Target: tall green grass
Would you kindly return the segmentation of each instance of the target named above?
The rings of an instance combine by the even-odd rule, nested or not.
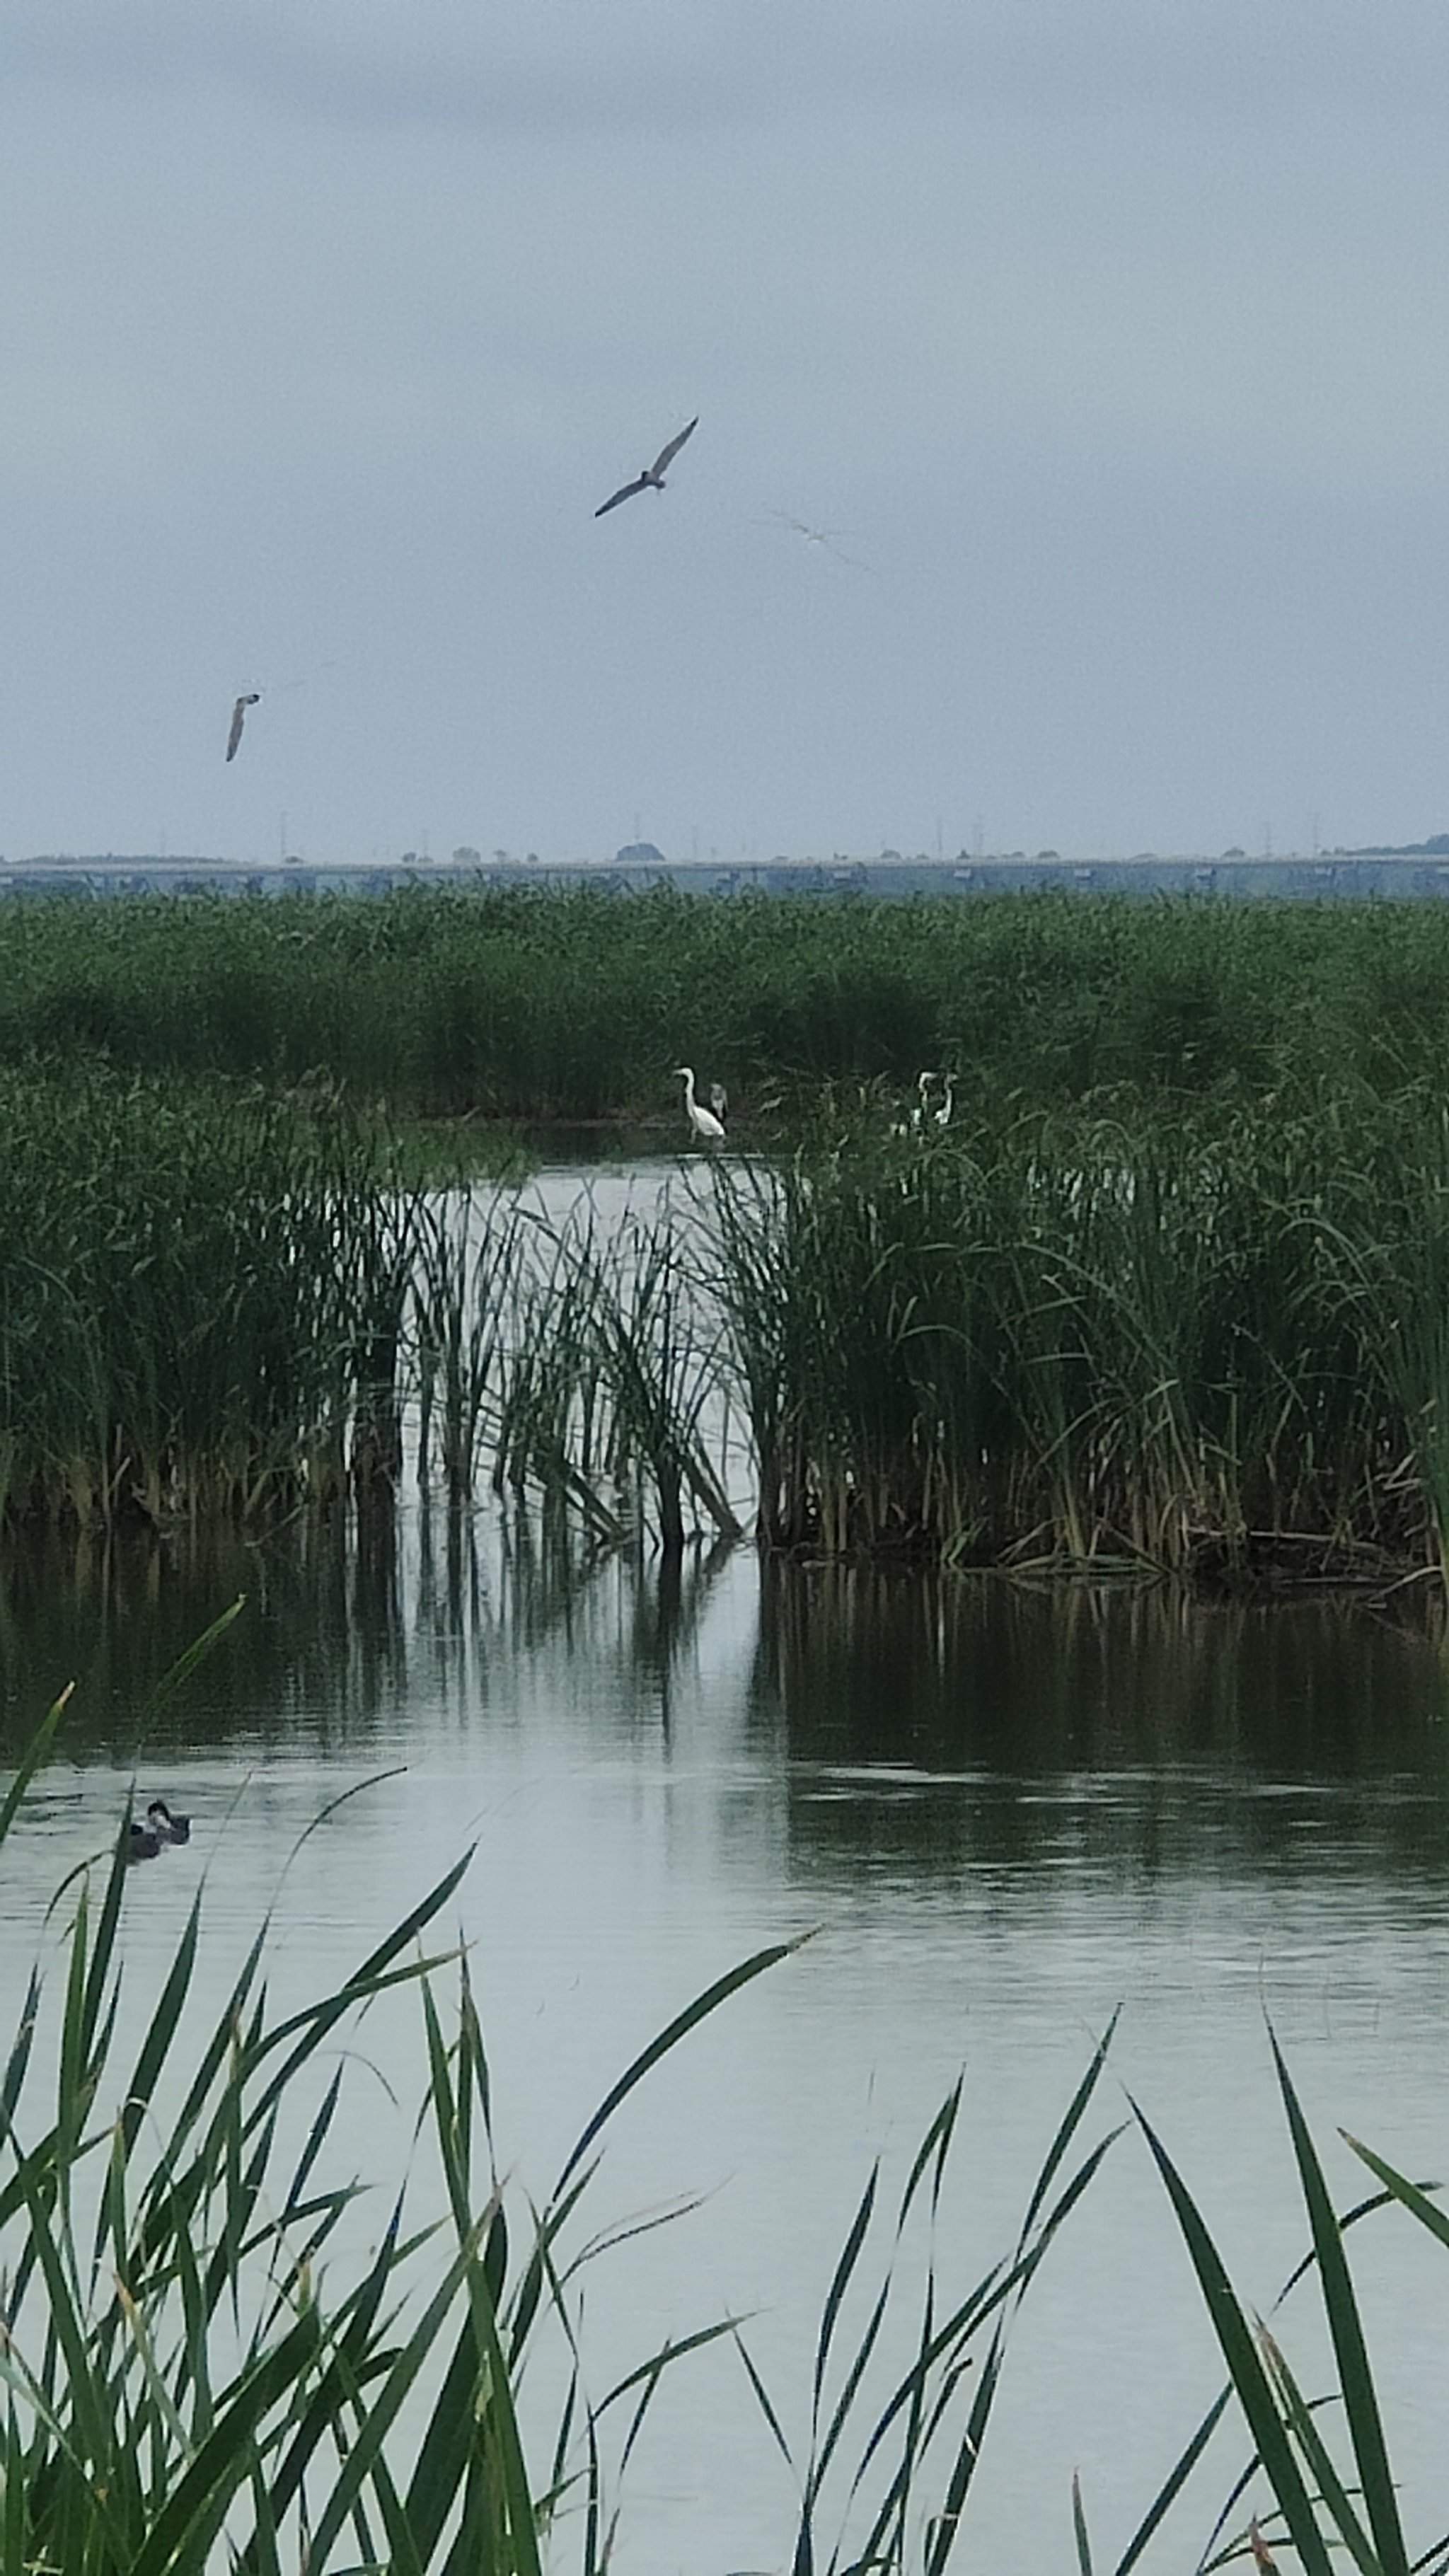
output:
[[[45,1998],[33,1972],[0,2083],[0,2388],[0,2568],[140,2576],[223,2565],[265,2576],[285,2568],[487,2569],[537,2576],[555,2520],[567,2505],[582,2530],[581,2568],[599,2569],[607,2556],[606,2418],[640,2415],[674,2355],[654,2353],[588,2403],[576,2344],[579,2273],[598,2249],[577,2244],[577,2216],[608,2120],[648,2071],[729,1996],[785,1954],[778,1944],[716,1982],[641,2053],[590,2120],[543,2209],[511,2217],[492,2156],[489,2076],[463,1951],[422,1947],[460,1885],[466,1858],[433,1887],[338,1989],[279,2019],[268,2007],[263,1924],[215,2018],[198,2017],[199,1896],[154,1997],[139,2045],[122,2056],[117,2036],[128,1878],[126,1816],[110,1864],[72,1884],[63,1995],[51,2046],[38,2045]],[[385,2184],[392,2205],[370,2254],[341,2251],[361,2180],[338,2162],[345,2077],[334,2048],[371,2006],[402,1989],[418,2003],[419,2138],[431,2141],[433,2174]],[[530,2351],[551,2327],[564,2346],[565,2390],[557,2436],[543,2472],[526,2465],[516,2399]],[[0,1806],[0,1863],[29,1780],[53,1741],[64,1703],[54,1708]],[[445,1969],[456,1985],[450,2032],[437,1989]],[[683,2339],[687,2351],[730,2330],[723,2322]]]
[[[643,1534],[676,1557],[692,1535],[736,1537],[747,1514],[735,1433],[748,1426],[757,1532],[766,1547],[1032,1568],[1183,1572],[1212,1580],[1449,1578],[1449,1114],[1425,1088],[1390,1099],[1330,1087],[1313,1103],[1034,1113],[897,1135],[876,1092],[830,1111],[789,1161],[712,1160],[693,1187],[605,1227],[587,1192],[561,1221],[507,1185],[429,1191],[396,1178],[384,1143],[340,1108],[113,1077],[95,1068],[0,1078],[10,1152],[0,1169],[0,1519],[106,1527],[126,1518],[262,1521],[297,1508],[387,1510],[401,1491],[440,1486],[455,1505],[491,1491],[608,1546]]]
[[[440,1481],[454,1503],[487,1486],[536,1506],[577,1509],[604,1542],[647,1528],[676,1553],[693,1527],[740,1534],[712,1445],[721,1390],[720,1321],[665,1214],[604,1231],[586,1201],[557,1232],[514,1190],[487,1187],[434,1191],[398,1178],[386,1134],[322,1096],[303,1104],[165,1080],[120,1080],[94,1066],[0,1078],[0,1521],[110,1528],[128,1520],[272,1522],[292,1509],[386,1511],[405,1487]]]
[[[388,1436],[377,1420],[380,1386],[408,1278],[407,1203],[385,1189],[373,1143],[344,1117],[301,1115],[277,1103],[161,1081],[118,1081],[93,1066],[54,1078],[10,1073],[0,1085],[0,1516],[106,1524],[140,1513],[161,1526],[174,1517],[275,1514],[305,1496],[325,1502]]]
[[[1294,1114],[1275,1103],[1207,1113],[1023,1116],[1007,1127],[970,1121],[926,1138],[891,1138],[878,1114],[850,1116],[776,1172],[714,1174],[720,1273],[758,1455],[760,1530],[767,1543],[828,1553],[923,1552],[948,1563],[1383,1579],[1412,1571],[1441,1575],[1446,1564],[1449,1230],[1449,1133],[1440,1104],[1422,1092],[1388,1101],[1332,1092]]]
[[[120,1072],[219,1075],[284,1088],[318,1072],[398,1114],[584,1119],[678,1112],[671,1067],[687,1059],[756,1110],[772,1094],[806,1095],[823,1081],[888,1081],[907,1095],[922,1065],[954,1067],[962,1100],[1050,1107],[1098,1090],[1159,1099],[1312,1093],[1326,1079],[1393,1093],[1420,1079],[1442,1087],[1449,1056],[1449,918],[1435,905],[1214,905],[1043,895],[898,904],[488,889],[470,893],[418,886],[377,898],[332,896],[276,901],[155,896],[80,907],[20,898],[0,905],[0,1063],[99,1055]]]
[[[615,2550],[621,2480],[667,2375],[710,2343],[736,2346],[770,2440],[791,2458],[784,2408],[766,2391],[737,2318],[695,2322],[600,2385],[584,2331],[583,2287],[597,2261],[659,2218],[584,2234],[589,2192],[611,2120],[660,2063],[796,1944],[775,1943],[719,1977],[640,2049],[580,2132],[547,2199],[535,2206],[498,2172],[488,2063],[463,1946],[440,1929],[468,1865],[466,1855],[368,1952],[341,1986],[278,2018],[268,1999],[265,1922],[215,2013],[201,2005],[202,1905],[198,1895],[130,2044],[122,2042],[129,1810],[112,1854],[73,1873],[55,1902],[67,1906],[56,2008],[32,1970],[0,2081],[0,2570],[90,2576],[193,2576],[222,2565],[250,2576],[390,2569],[397,2576],[538,2576],[566,2553],[584,2576],[601,2576]],[[941,2576],[953,2551],[999,2388],[1010,2320],[1112,2141],[1080,2142],[1106,2056],[1103,2041],[1050,2144],[1015,2241],[963,2297],[940,2277],[937,2244],[962,2088],[955,2086],[922,2140],[890,2223],[877,2170],[855,2213],[825,2302],[798,2476],[795,2576],[859,2565]],[[358,2175],[345,2145],[352,2032],[370,2009],[413,2000],[414,2141],[406,2178]],[[34,1739],[0,1803],[0,1864],[65,1714],[63,1697]],[[553,2350],[554,2426],[526,2434],[519,2392],[539,2346]],[[357,2196],[381,2185],[386,2214],[357,2251]],[[914,2308],[902,2362],[893,2318],[904,2300]],[[404,2081],[395,2037],[389,2075]]]
[[[1335,2568],[1354,2566],[1365,2576],[1442,2576],[1449,2563],[1449,2531],[1439,2530],[1427,2547],[1410,2554],[1384,2410],[1345,2240],[1360,2221],[1391,2208],[1405,2212],[1439,2247],[1449,2246],[1449,2222],[1433,2188],[1417,2184],[1374,2150],[1341,2133],[1375,2188],[1343,2212],[1334,2203],[1318,2148],[1277,2040],[1270,2030],[1272,2054],[1307,2225],[1309,2248],[1266,2318],[1245,2307],[1181,2169],[1139,2107],[1133,2113],[1168,2196],[1229,2377],[1113,2566],[1113,2576],[1131,2576],[1177,2503],[1218,2426],[1232,2407],[1252,2445],[1196,2563],[1205,2570],[1236,2562],[1330,2576]],[[1330,2384],[1307,2392],[1288,2354],[1289,2332],[1277,2313],[1304,2281],[1317,2291]],[[1080,2576],[1095,2576],[1087,2501],[1074,2479],[1073,2516]]]

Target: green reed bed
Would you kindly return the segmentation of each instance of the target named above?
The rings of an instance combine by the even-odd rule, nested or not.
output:
[[[1307,1114],[1246,1108],[1226,1117],[1025,1118],[1003,1132],[960,1127],[921,1140],[889,1138],[878,1119],[846,1129],[768,1177],[722,1169],[715,1190],[720,1272],[758,1454],[760,1532],[768,1544],[829,1552],[906,1550],[956,1563],[1133,1566],[1228,1575],[1266,1568],[1312,1575],[1445,1570],[1449,1504],[1449,1125],[1432,1101],[1325,1097]]]
[[[646,1528],[676,1552],[690,1527],[739,1535],[716,1452],[722,1405],[721,1322],[665,1212],[606,1234],[586,1199],[557,1234],[518,1191],[490,1186],[439,1192],[397,1179],[388,1142],[320,1095],[304,1105],[175,1081],[121,1079],[96,1066],[0,1076],[0,1519],[90,1529],[130,1520],[264,1523],[295,1509],[389,1509],[401,1492],[440,1484],[455,1503],[483,1489],[579,1516],[600,1543]]]
[[[882,1088],[864,1086],[787,1162],[702,1164],[694,1186],[606,1228],[586,1192],[562,1225],[516,1186],[430,1192],[395,1177],[386,1147],[321,1095],[309,1104],[115,1076],[95,1067],[0,1077],[0,1511],[14,1523],[271,1517],[297,1507],[390,1506],[400,1492],[441,1488],[455,1504],[487,1491],[581,1525],[595,1545],[643,1535],[676,1556],[692,1533],[731,1538],[747,1516],[738,1433],[747,1430],[757,1531],[766,1546],[980,1564],[1324,1578],[1449,1575],[1449,1117],[1426,1086],[1385,1101],[1364,1087],[1325,1086],[1314,1099],[1030,1114],[896,1135]]]
[[[63,1076],[0,1076],[0,1503],[6,1517],[103,1522],[140,1512],[159,1522],[177,1514],[256,1516],[340,1491],[350,1470],[364,1475],[379,1444],[390,1458],[397,1322],[410,1271],[408,1207],[381,1189],[375,1147],[347,1122],[171,1082],[121,1081],[92,1066]]]
[[[587,1191],[558,1228],[545,1224],[527,1199],[506,1191],[463,1191],[435,1198],[419,1216],[414,1304],[420,1397],[415,1469],[422,1485],[438,1478],[453,1501],[467,1497],[486,1473],[495,1494],[578,1515],[596,1538],[608,1543],[645,1528],[672,1554],[701,1526],[726,1539],[742,1534],[726,1485],[731,1435],[725,1396],[724,1320],[712,1287],[701,1279],[697,1245],[664,1195],[652,1216],[633,1214],[611,1232],[602,1227]]]
[[[122,1071],[217,1076],[287,1087],[316,1072],[398,1115],[589,1119],[676,1112],[672,1066],[687,1060],[756,1116],[775,1094],[802,1095],[824,1080],[887,1080],[906,1092],[923,1065],[954,1067],[963,1097],[1051,1106],[1103,1088],[1139,1095],[1302,1093],[1330,1078],[1392,1093],[1421,1078],[1442,1085],[1449,1054],[1449,908],[1432,905],[1216,904],[1043,894],[901,903],[415,886],[378,897],[138,898],[86,905],[23,898],[0,905],[0,1063],[96,1053]]]

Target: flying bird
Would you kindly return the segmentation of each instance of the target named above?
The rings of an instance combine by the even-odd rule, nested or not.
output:
[[[596,518],[604,515],[629,498],[649,488],[663,490],[666,471],[697,425],[697,414],[659,453],[652,465],[646,468],[634,479],[618,489],[595,511]]]
[[[237,696],[233,709],[225,758],[228,763],[234,758],[242,738],[246,709],[260,702],[261,692],[255,691]]]
[[[835,541],[837,532],[816,528],[783,511],[775,510],[769,513],[769,521],[757,524],[773,523],[801,537],[807,544],[822,548],[847,566],[874,574],[875,568],[848,554]]]

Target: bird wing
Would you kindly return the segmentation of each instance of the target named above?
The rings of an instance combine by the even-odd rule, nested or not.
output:
[[[594,513],[596,518],[603,516],[624,501],[648,488],[651,477],[647,474],[642,474],[617,490]]]
[[[246,708],[248,701],[244,696],[236,701],[232,715],[225,760],[231,761],[234,757],[242,737]]]
[[[652,477],[661,477],[691,435],[698,422],[697,414],[660,452],[649,472]]]

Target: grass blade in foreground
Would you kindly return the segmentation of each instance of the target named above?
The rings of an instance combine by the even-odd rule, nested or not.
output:
[[[1409,2564],[1383,2429],[1357,2305],[1342,2246],[1343,2231],[1366,2210],[1360,2207],[1341,2219],[1333,2211],[1316,2151],[1275,2039],[1273,2050],[1313,2236],[1313,2257],[1339,2373],[1336,2401],[1348,2430],[1356,2487],[1339,2473],[1316,2422],[1319,2401],[1306,2402],[1274,2338],[1260,2324],[1254,2331],[1235,2297],[1216,2247],[1180,2174],[1139,2108],[1134,2112],[1167,2187],[1238,2398],[1291,2546],[1307,2576],[1329,2576],[1331,2547],[1343,2550],[1367,2576],[1408,2576]],[[1363,2160],[1411,2207],[1423,2197],[1375,2157],[1360,2149]],[[1215,2409],[1169,2483],[1173,2493],[1215,2418]],[[1155,2505],[1139,2539],[1158,2522],[1167,2494]],[[1356,2506],[1360,2498],[1370,2520],[1366,2530]],[[1436,2233],[1444,2232],[1439,2212],[1433,2212]]]
[[[856,2576],[864,2569],[895,2576],[917,2562],[924,2576],[943,2576],[956,2543],[1001,2379],[1009,2326],[1049,2246],[1119,2132],[1100,2137],[1062,2180],[1063,2165],[1097,2087],[1115,2016],[1047,2150],[1012,2250],[988,2268],[965,2298],[943,2300],[936,2245],[948,2160],[959,2135],[960,2086],[954,2086],[924,2134],[898,2204],[888,2251],[879,2267],[868,2261],[873,2238],[883,2224],[875,2172],[858,2202],[830,2283],[817,2337],[809,2406],[810,2433],[793,2554],[793,2576]],[[909,2367],[878,2385],[896,2311],[913,2294],[918,2308]],[[742,2344],[740,2352],[774,2444],[790,2458],[779,2416]],[[912,2294],[904,2285],[913,2226],[924,2232],[923,2276]],[[823,2540],[820,2526],[828,2510],[833,2537]]]
[[[1310,2222],[1356,2468],[1380,2563],[1387,2576],[1408,2576],[1409,2564],[1373,2377],[1342,2241],[1342,2234],[1304,2116],[1276,2038],[1270,2029],[1270,2039]]]
[[[415,1954],[460,1882],[466,1858],[408,1910],[338,1991],[272,2019],[260,1980],[265,1931],[251,1949],[219,2021],[193,2028],[201,1900],[189,1912],[125,2065],[115,2045],[126,1856],[117,1848],[96,1907],[83,1883],[63,1945],[69,1951],[54,2064],[36,2064],[39,1981],[33,1978],[4,2074],[0,2159],[0,2276],[6,2281],[0,2431],[2,2567],[62,2567],[76,2576],[176,2576],[227,2562],[255,2576],[304,2562],[313,2573],[383,2557],[403,2576],[487,2565],[489,2576],[536,2576],[558,2502],[587,2480],[591,2558],[612,2528],[598,2418],[636,2387],[641,2399],[610,2445],[626,2455],[671,2363],[735,2330],[729,2318],[644,2357],[590,2410],[574,2368],[546,2480],[531,2478],[515,2406],[518,2378],[539,2332],[560,2328],[576,2363],[580,2308],[569,2279],[624,2231],[608,2230],[559,2265],[554,2256],[588,2186],[584,2159],[616,2106],[726,1999],[797,1945],[778,1943],[715,1981],[635,2058],[582,2133],[554,2200],[510,2237],[491,2163],[489,2077],[463,1959],[456,2035],[446,2033],[429,1986],[440,1960]],[[332,2171],[347,2125],[338,2115],[349,2064],[320,2063],[319,2046],[388,1990],[412,1986],[421,1996],[424,2106],[412,2134],[436,2142],[438,2181],[412,2180],[451,2221],[452,2256],[437,2260],[445,2215],[405,2235],[400,2197],[379,2253],[350,2279],[334,2231],[359,2185]],[[0,1816],[7,1830],[60,1720],[59,1702],[30,1746]],[[28,2096],[38,2081],[57,2090],[39,2147],[21,2150]],[[282,2110],[297,2147],[278,2165]]]

